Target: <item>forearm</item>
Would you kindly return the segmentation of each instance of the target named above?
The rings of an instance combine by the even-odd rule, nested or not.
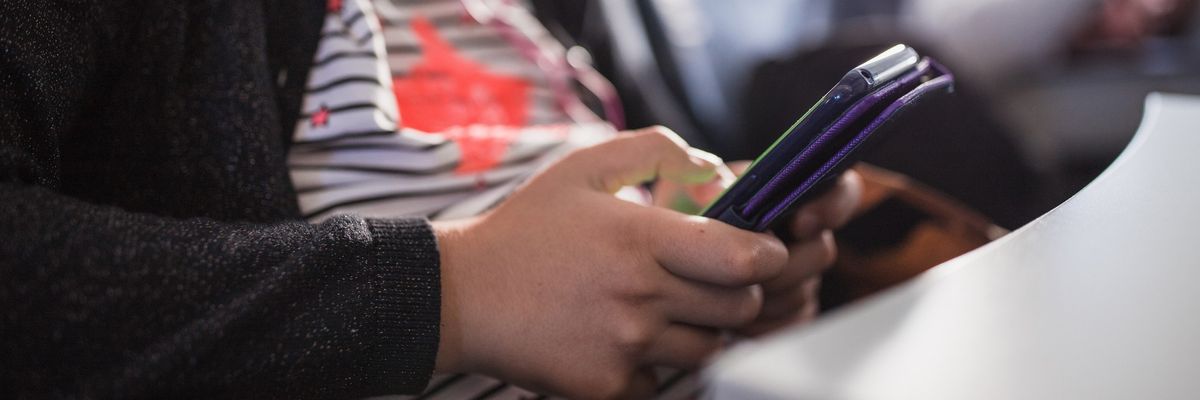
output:
[[[72,397],[349,397],[420,391],[432,370],[437,347],[440,296],[438,252],[429,226],[422,220],[366,220],[343,216],[318,225],[296,222],[265,225],[220,223],[208,220],[173,220],[84,203],[39,187],[0,183],[0,276],[0,301],[4,310],[4,347],[8,385],[22,396],[39,397],[54,394]]]

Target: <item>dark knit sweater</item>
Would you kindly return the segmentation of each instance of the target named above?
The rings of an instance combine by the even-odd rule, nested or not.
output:
[[[436,354],[440,304],[439,259],[433,235],[424,220],[368,220],[344,216],[316,226],[301,221],[285,165],[287,138],[294,123],[324,14],[323,0],[6,0],[0,3],[0,314],[0,398],[342,398],[419,391],[428,381]]]

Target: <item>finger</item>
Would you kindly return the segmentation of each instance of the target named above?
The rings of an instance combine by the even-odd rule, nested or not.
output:
[[[776,278],[763,283],[763,290],[768,296],[777,292],[793,290],[805,280],[820,274],[832,266],[836,259],[837,253],[834,236],[831,231],[825,230],[815,239],[806,240],[789,246],[789,258],[787,264]]]
[[[678,135],[665,128],[656,127],[622,135],[603,143],[573,153],[564,162],[573,167],[562,169],[582,176],[586,182],[595,189],[612,193],[625,186],[641,184],[659,178],[685,184],[698,184],[711,181],[717,177],[718,166],[723,164],[719,158],[708,153],[690,148]]]
[[[714,354],[723,348],[723,341],[719,331],[713,329],[681,324],[674,324],[667,328],[651,346],[645,355],[644,362],[649,365],[672,367],[682,369],[692,369],[700,366]]]
[[[670,321],[708,327],[735,328],[748,324],[759,315],[763,302],[762,289],[758,285],[748,287],[730,288],[676,278],[669,280],[663,291],[663,296],[660,301],[663,312]]]
[[[686,187],[687,193],[696,204],[707,205],[715,201],[725,190],[731,186],[748,166],[748,162],[739,162],[729,165],[719,165],[717,168],[717,179],[701,185],[695,185]]]
[[[681,200],[680,197],[684,195],[684,186],[675,182],[664,180],[659,180],[654,185],[652,192],[653,205],[657,207],[678,210],[677,205]],[[698,206],[698,203],[692,202],[692,206]]]
[[[667,208],[690,214],[699,213],[703,208],[714,201],[730,186],[737,180],[736,176],[730,168],[722,164],[716,166],[717,178],[704,183],[691,185],[683,184],[668,180],[661,179],[656,182],[653,191],[653,204],[658,207]]]
[[[804,280],[786,292],[776,292],[768,297],[764,297],[764,304],[758,316],[756,321],[773,320],[788,317],[800,311],[805,307],[818,302],[818,291],[821,277],[813,277]]]
[[[708,204],[714,201],[741,176],[750,165],[749,161],[738,161],[727,165],[722,164],[717,167],[717,171],[718,179],[704,185],[692,186],[688,188],[689,195],[699,204]]]
[[[630,210],[636,213],[631,220],[636,222],[629,228],[637,241],[649,245],[650,252],[658,263],[675,275],[688,279],[729,287],[740,287],[760,283],[773,278],[779,274],[787,260],[787,250],[783,243],[771,235],[738,229],[722,222],[697,216],[689,216],[668,210],[646,207]]]
[[[863,182],[861,176],[853,170],[848,170],[839,179],[834,188],[812,202],[802,207],[793,219],[792,234],[799,239],[811,238],[824,229],[834,229],[842,227],[848,222],[861,198],[863,189]]]
[[[740,334],[753,337],[773,332],[787,327],[801,325],[814,321],[819,312],[819,296],[820,278],[814,278],[805,282],[799,290],[795,291],[789,306],[784,308],[783,304],[790,301],[772,301],[772,304],[781,303],[770,310],[765,309],[756,321],[737,331]]]

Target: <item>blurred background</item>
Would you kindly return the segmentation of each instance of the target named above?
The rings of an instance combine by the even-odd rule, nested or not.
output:
[[[895,43],[906,43],[948,65],[959,77],[956,95],[903,117],[902,126],[865,158],[870,162],[912,176],[968,204],[1007,228],[1019,227],[1068,198],[1102,171],[1127,144],[1140,123],[1145,95],[1155,90],[1200,95],[1200,7],[1192,0],[534,0],[539,16],[562,38],[586,48],[594,62],[618,84],[632,127],[656,124],[670,126],[694,144],[729,159],[751,159],[761,152],[849,69]]]

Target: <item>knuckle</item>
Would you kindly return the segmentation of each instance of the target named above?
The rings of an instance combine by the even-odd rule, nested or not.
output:
[[[790,257],[787,247],[777,239],[772,238],[763,240],[761,246],[761,262],[772,269],[776,274],[781,273],[788,262]]]
[[[662,125],[653,125],[644,129],[643,132],[656,134],[659,135],[663,135],[667,134],[672,135],[675,133],[672,130]]]
[[[657,280],[652,277],[645,276],[646,274],[633,271],[629,278],[621,280],[623,286],[621,290],[627,299],[637,304],[654,301],[659,298],[661,293]]]
[[[657,148],[663,149],[680,148],[678,135],[668,128],[661,126],[653,126],[640,132],[639,136],[650,143]]]
[[[568,166],[573,165],[588,164],[592,159],[596,157],[596,153],[600,152],[601,146],[592,146],[572,150],[562,157],[556,164],[560,166]]]
[[[653,329],[649,324],[639,321],[635,318],[629,317],[621,319],[618,323],[614,324],[615,328],[613,333],[615,341],[620,348],[626,352],[632,354],[638,354],[651,344],[654,338]]]
[[[654,233],[652,227],[642,221],[643,215],[645,210],[639,208],[632,212],[613,212],[604,219],[604,228],[616,232],[626,232],[630,234],[616,236],[617,243],[626,248],[641,248],[649,246],[640,240],[645,235]]]
[[[610,287],[625,300],[637,304],[657,300],[663,293],[663,279],[658,270],[659,266],[655,260],[644,251],[637,248],[637,243],[623,239],[617,239],[623,242],[612,248],[612,254],[637,254],[624,261],[614,262],[612,270],[621,272],[613,275],[603,281],[608,283],[607,287]]]

